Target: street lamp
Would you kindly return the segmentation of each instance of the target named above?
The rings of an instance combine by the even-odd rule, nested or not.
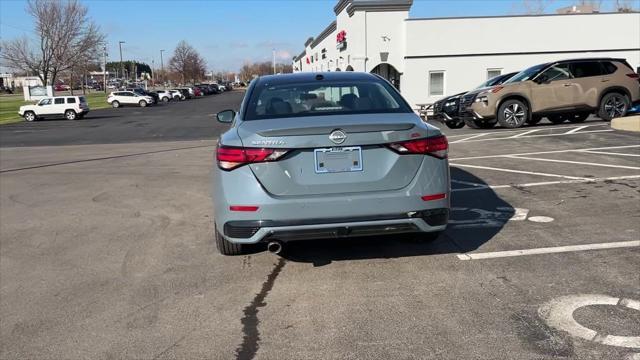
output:
[[[124,41],[119,41],[120,59],[120,61],[121,75],[124,76],[124,70],[122,56],[122,47],[121,45],[126,42]]]
[[[164,75],[163,58],[163,53],[165,50],[163,49],[161,50],[160,51],[161,68],[161,73],[163,77]],[[162,78],[163,83],[164,85],[164,78]]]

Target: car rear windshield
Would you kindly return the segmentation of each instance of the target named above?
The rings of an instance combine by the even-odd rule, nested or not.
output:
[[[549,65],[547,64],[541,64],[529,68],[520,72],[512,77],[508,80],[504,82],[505,84],[518,82],[530,80],[535,76],[543,69]]]
[[[250,97],[244,119],[249,120],[290,117],[376,113],[406,113],[413,112],[399,94],[387,83],[380,81],[351,81],[347,82],[335,81],[317,81],[315,82],[275,84],[260,84],[255,87]]]

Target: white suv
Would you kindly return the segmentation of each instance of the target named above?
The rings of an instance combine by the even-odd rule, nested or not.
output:
[[[64,116],[67,120],[82,119],[90,110],[85,98],[82,96],[59,96],[57,97],[49,97],[41,99],[37,104],[20,106],[18,114],[28,121],[34,121],[41,118],[47,118]]]
[[[150,104],[153,104],[153,99],[149,96],[138,94],[131,91],[121,91],[117,92],[110,93],[106,101],[113,106],[111,107],[117,108],[123,105],[137,105],[141,107],[145,107]]]
[[[157,90],[156,93],[158,94],[159,100],[164,102],[168,102],[173,99],[174,94],[173,94],[168,90]]]

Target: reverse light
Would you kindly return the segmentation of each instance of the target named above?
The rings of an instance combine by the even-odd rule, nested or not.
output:
[[[251,148],[234,147],[222,146],[218,146],[216,153],[217,162],[220,169],[229,171],[246,164],[255,163],[276,161],[285,155],[289,151],[284,149]]]
[[[433,156],[437,158],[443,159],[448,156],[448,142],[444,134],[439,136],[433,137],[388,144],[391,149],[400,154],[421,154]]]

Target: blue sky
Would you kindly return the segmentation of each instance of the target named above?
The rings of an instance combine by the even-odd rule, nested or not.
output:
[[[90,15],[107,35],[109,60],[119,61],[118,41],[123,40],[123,59],[134,59],[160,66],[160,50],[165,49],[163,57],[166,65],[177,42],[185,40],[195,47],[207,61],[209,69],[214,71],[237,70],[246,61],[270,61],[272,49],[276,48],[279,60],[286,62],[303,50],[304,41],[310,36],[315,36],[336,18],[332,10],[337,0],[250,0],[236,0],[232,1],[212,0],[191,1],[169,0],[124,1],[120,0],[83,0],[84,4],[89,8]],[[504,15],[522,12],[521,0],[415,0],[409,16],[418,17]],[[25,35],[33,37],[32,19],[25,13],[25,2],[21,0],[0,0],[0,36],[3,40]],[[554,0],[549,11],[578,2],[569,0]]]

